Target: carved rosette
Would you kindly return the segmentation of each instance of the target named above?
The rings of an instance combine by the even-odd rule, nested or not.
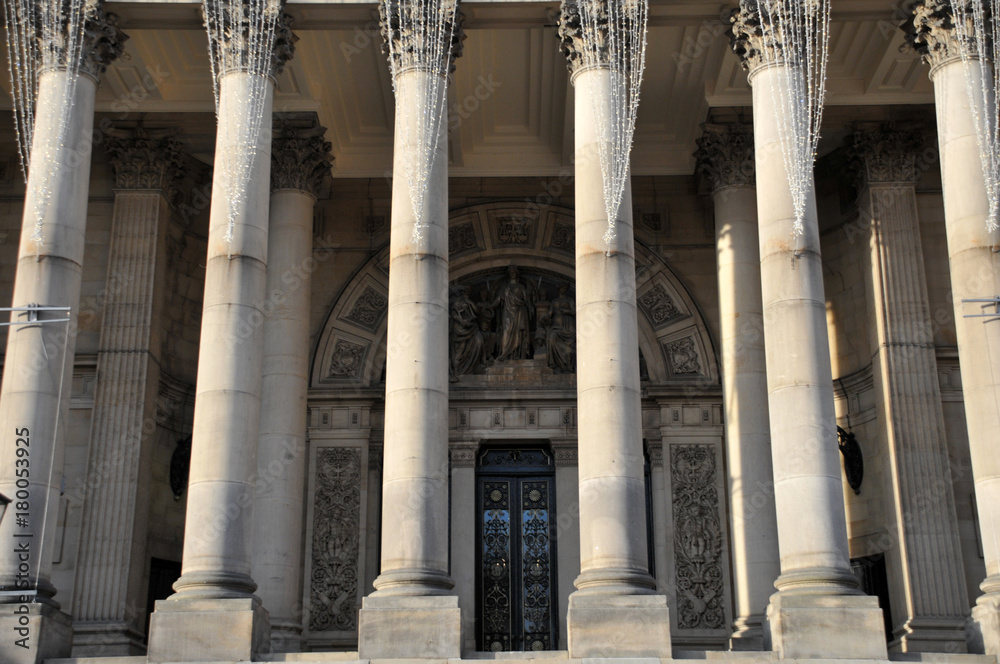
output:
[[[585,67],[585,50],[596,47],[585,43],[583,35],[583,21],[579,4],[577,0],[562,0],[560,11],[558,34],[561,44],[560,48],[567,61],[567,66],[572,76]],[[602,63],[610,63],[607,26],[608,22],[608,13],[603,0],[598,0],[597,5],[599,33],[596,50]]]
[[[954,21],[954,12],[951,0],[918,0],[914,5],[912,26],[904,27],[915,50],[921,55],[924,62],[931,66],[932,70],[945,63],[961,57],[960,44]],[[976,40],[970,38],[968,46],[969,54],[977,54]],[[971,19],[965,33],[971,36],[975,34]],[[971,10],[968,15],[972,15]]]
[[[320,190],[332,167],[331,143],[324,141],[325,127],[298,129],[281,122],[275,129],[271,154],[271,190],[291,189],[305,192],[317,198]]]
[[[415,36],[411,34],[408,26],[415,22],[419,23],[426,20],[410,16],[401,16],[400,9],[411,12],[418,11],[418,4],[394,2],[391,7],[383,0],[379,4],[379,20],[381,35],[383,39],[383,52],[387,57],[395,58],[394,71],[404,71],[410,69],[422,69],[434,71],[438,68],[435,63],[426,62],[427,58]],[[464,29],[464,14],[458,5],[458,0],[442,0],[454,2],[453,25],[447,20],[444,26],[444,33],[451,33],[451,44],[448,50],[449,60],[447,72],[451,75],[455,70],[455,62],[463,53],[465,36]],[[390,49],[390,40],[394,43],[394,47]]]
[[[135,127],[123,137],[108,136],[106,146],[114,174],[116,188],[127,190],[162,190],[171,202],[176,194],[176,187],[183,174],[183,145],[173,134],[154,139],[143,127]]]
[[[922,136],[916,131],[898,131],[886,128],[872,131],[857,131],[853,137],[853,142],[850,147],[850,154],[855,167],[863,182],[870,185],[879,184],[915,184],[919,179],[921,172],[917,162],[922,146]]]
[[[222,42],[213,46],[232,52],[228,57],[222,58],[221,66],[232,63],[228,68],[216,72],[219,77],[243,69],[239,63],[243,63],[247,60],[237,54],[250,52],[251,35],[249,29],[260,22],[259,17],[250,16],[258,5],[242,0],[230,0],[230,2],[219,4],[212,2],[202,4],[204,24],[213,38],[219,32],[214,28],[220,24],[226,26]],[[282,11],[284,0],[267,0],[263,11],[279,13],[276,19],[271,55],[270,78],[280,75],[288,61],[292,59],[298,38],[291,29],[293,18]],[[242,21],[235,14],[234,7],[244,15]],[[241,31],[234,28],[239,24],[247,27]]]
[[[753,136],[749,127],[745,125],[706,125],[703,134],[697,141],[698,148],[694,155],[697,161],[697,168],[710,182],[713,193],[727,187],[742,186],[755,186],[755,161]]]

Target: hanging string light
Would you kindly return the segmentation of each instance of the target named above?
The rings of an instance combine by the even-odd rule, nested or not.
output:
[[[219,122],[219,129],[224,133],[219,145],[227,147],[222,155],[217,155],[217,172],[221,176],[228,206],[227,228],[224,238],[231,247],[234,237],[236,220],[244,209],[248,200],[249,186],[258,157],[258,146],[272,69],[272,61],[276,29],[282,10],[281,0],[204,0],[205,24],[208,36],[217,118],[220,112],[220,85],[222,76],[236,72],[246,74],[247,86],[240,95],[228,96],[226,122]]]
[[[415,221],[412,237],[413,244],[419,243],[429,223],[425,216],[424,205],[446,115],[446,94],[456,36],[457,23],[461,20],[456,0],[385,0],[381,5],[383,31],[388,52],[397,112],[400,116],[397,123],[403,145],[397,147],[394,158],[402,161]],[[402,98],[402,76],[409,71],[422,71],[431,75],[420,77],[419,85],[408,92],[417,96]]]
[[[769,77],[772,100],[777,115],[780,143],[794,208],[794,236],[802,236],[807,199],[812,189],[812,176],[820,134],[826,87],[830,16],[830,0],[750,0],[758,5],[763,46],[761,56],[765,63],[782,65],[774,76]]]
[[[955,27],[958,38],[960,52],[965,68],[970,106],[975,124],[989,206],[986,224],[988,233],[995,232],[1000,224],[1000,128],[996,97],[996,93],[1000,86],[1000,68],[996,63],[1000,62],[1000,0],[952,0]]]
[[[608,227],[604,237],[609,255],[616,238],[616,224],[630,172],[630,154],[633,140],[645,59],[648,15],[648,0],[579,0],[583,49],[582,56],[582,68],[606,67],[610,69],[610,87],[607,98],[603,90],[596,89],[592,100],[598,135],[606,139],[598,143]]]
[[[64,166],[61,152],[65,147],[75,99],[75,93],[82,56],[87,15],[98,10],[97,0],[3,0],[4,16],[7,28],[7,55],[14,109],[14,121],[23,175],[34,197],[29,214],[33,215],[31,240],[36,244],[36,253],[43,241],[43,224],[53,196],[59,172]],[[46,113],[57,117],[57,130],[36,136],[34,131],[40,74],[55,70],[66,71],[57,91],[47,102]]]

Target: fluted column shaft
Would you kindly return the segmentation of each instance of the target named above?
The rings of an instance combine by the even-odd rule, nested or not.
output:
[[[295,652],[301,650],[302,616],[302,550],[303,504],[307,457],[306,445],[309,338],[309,317],[312,265],[312,224],[317,190],[331,165],[325,155],[331,146],[315,134],[323,131],[287,129],[278,131],[273,142],[266,293],[266,317],[264,324],[263,369],[255,509],[252,577],[259,583],[257,593],[270,615],[272,652]]]
[[[171,139],[153,140],[140,128],[123,139],[109,137],[108,144],[116,177],[116,186],[107,275],[106,304],[102,323],[87,479],[88,492],[85,499],[73,606],[75,652],[80,655],[131,655],[144,653],[139,606],[144,605],[148,500],[149,448],[156,430],[156,404],[159,391],[160,357],[159,314],[163,297],[165,258],[165,232],[169,216],[168,191],[180,170],[179,145]]]
[[[126,37],[116,29],[114,17],[97,7],[87,10],[88,27],[94,30],[84,41],[82,63],[78,74],[62,69],[46,69],[39,74],[31,156],[12,302],[12,308],[34,305],[72,308],[72,322],[9,327],[0,398],[0,472],[0,493],[14,500],[0,525],[0,561],[0,590],[37,592],[36,601],[58,608],[50,576],[73,369],[85,239],[91,162],[90,151],[97,80],[107,64],[121,53]],[[62,99],[69,77],[75,77],[66,133],[60,134]],[[38,312],[37,320],[65,318],[66,312]],[[38,213],[42,213],[41,242],[33,240]],[[11,321],[28,321],[29,313],[14,312]],[[17,596],[2,596],[0,603],[19,601]],[[45,171],[50,170],[51,180],[46,184]]]
[[[712,187],[715,212],[725,424],[729,478],[736,615],[731,645],[733,650],[762,649],[765,611],[780,569],[774,499],[761,288],[761,270],[758,238],[753,139],[749,130],[732,127],[709,127],[699,142],[699,165]]]
[[[856,134],[854,146],[867,185],[861,199],[862,213],[870,224],[870,243],[866,263],[875,388],[879,397],[876,404],[883,439],[888,448],[893,485],[895,550],[889,553],[895,649],[908,652],[922,651],[965,652],[964,625],[968,615],[968,603],[953,494],[950,483],[949,460],[918,220],[915,187],[919,172],[915,164],[919,145],[917,137],[902,132],[874,131]]]
[[[992,312],[994,307],[962,302],[969,299],[993,298],[1000,295],[1000,266],[997,259],[998,237],[987,232],[988,203],[972,104],[982,105],[981,99],[970,100],[967,84],[979,91],[982,81],[979,67],[966,68],[961,60],[955,28],[951,26],[951,5],[940,0],[922,0],[914,5],[917,47],[931,66],[930,77],[934,85],[945,218],[962,385],[982,544],[987,576],[972,619],[978,635],[970,644],[970,649],[1000,654],[1000,459],[996,447],[996,436],[1000,426],[1000,323],[991,318],[966,318],[966,315]],[[977,113],[984,118],[986,108],[980,106]]]

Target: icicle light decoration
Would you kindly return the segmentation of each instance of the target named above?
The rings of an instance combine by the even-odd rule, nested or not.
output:
[[[610,69],[610,101],[598,90],[593,100],[598,135],[610,139],[599,141],[599,148],[605,204],[608,226],[604,238],[609,254],[616,239],[616,223],[630,172],[630,158],[645,62],[648,9],[648,0],[579,0],[583,48],[582,57],[582,68],[606,67]]]
[[[813,170],[819,138],[825,97],[830,17],[830,0],[756,0],[759,10],[762,35],[762,56],[765,63],[782,65],[777,76],[771,77],[770,91],[777,116],[780,142],[794,208],[794,236],[801,237],[807,199],[811,192]]]
[[[232,246],[237,218],[246,206],[250,182],[258,157],[257,149],[262,125],[266,98],[272,72],[272,60],[276,28],[282,9],[281,0],[204,0],[205,24],[208,36],[217,118],[220,111],[220,86],[222,76],[237,72],[247,74],[248,86],[245,94],[233,99],[226,99],[236,107],[230,108],[225,123],[219,122],[220,130],[224,127],[226,134],[220,144],[233,148],[221,155],[221,168],[228,210],[227,229],[224,239]]]
[[[996,94],[1000,86],[1000,69],[997,65],[1000,60],[1000,0],[953,0],[954,22],[959,44],[959,50],[965,67],[969,99],[976,130],[989,206],[989,211],[986,223],[987,231],[991,233],[998,229],[1000,213],[1000,132]]]
[[[402,146],[398,146],[394,158],[402,160],[415,220],[411,242],[419,244],[428,225],[424,209],[431,173],[447,113],[446,94],[459,15],[457,0],[384,0],[380,7],[396,102],[396,113],[402,114],[397,123],[401,130]],[[429,76],[422,77],[415,98],[401,99],[400,76],[415,70],[427,72]]]
[[[93,0],[3,0],[4,16],[7,28],[7,52],[13,102],[15,127],[22,169],[26,182],[30,179],[35,198],[31,209],[34,214],[32,240],[38,249],[43,242],[43,225],[54,191],[63,160],[60,154],[66,143],[75,97],[76,85],[81,64],[87,14],[98,7]],[[53,70],[66,71],[53,105],[45,109],[58,117],[57,133],[42,134],[35,144],[34,126],[40,74]],[[33,159],[39,168],[31,169]]]

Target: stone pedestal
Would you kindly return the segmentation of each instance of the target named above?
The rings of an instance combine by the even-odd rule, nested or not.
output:
[[[670,657],[671,647],[669,610],[666,596],[658,594],[640,595],[626,595],[582,594],[578,592],[569,596],[568,625],[568,649],[572,658],[653,658]]]
[[[361,659],[444,659],[461,657],[462,644],[462,620],[458,597],[450,595],[396,596],[375,594],[364,598],[359,616],[359,632],[358,655]]]
[[[256,660],[259,653],[267,652],[270,629],[269,618],[256,597],[234,599],[171,599],[157,601],[151,617],[148,662],[152,664],[183,662],[243,661]]]
[[[6,664],[38,664],[47,659],[69,657],[73,636],[72,617],[47,604],[35,603],[3,604],[0,608],[0,633],[3,637],[0,641],[0,660]]]
[[[883,616],[877,598],[863,595],[802,595],[779,593],[773,596],[767,611],[767,622],[765,632],[765,646],[783,659],[886,659],[887,655],[884,638],[872,638],[883,634]]]

